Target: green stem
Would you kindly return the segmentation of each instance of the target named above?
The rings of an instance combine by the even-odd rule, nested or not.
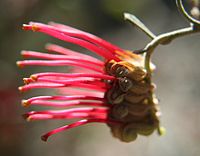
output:
[[[195,25],[199,27],[200,27],[200,21],[197,20],[188,14],[185,9],[183,5],[183,1],[182,3],[183,0],[176,0],[177,7],[182,14],[183,14],[186,19]]]
[[[128,13],[124,13],[124,19],[129,21],[131,23],[136,26],[141,30],[148,36],[152,39],[154,39],[156,36],[152,33],[154,32],[152,32],[143,24],[144,23],[140,21],[137,17],[133,15]]]
[[[155,49],[158,45],[162,44],[164,45],[169,43],[173,40],[179,37],[198,32],[200,32],[200,21],[197,20],[190,16],[186,11],[183,5],[183,0],[176,0],[177,6],[177,7],[179,10],[186,18],[190,23],[190,27],[184,28],[170,32],[159,35],[154,37],[151,42],[146,45],[146,47],[141,51],[145,52],[145,62],[144,64],[145,68],[147,71],[149,79],[151,79],[151,73],[150,62],[151,56]]]
[[[148,43],[144,49],[145,52],[146,50],[145,59],[145,69],[146,69],[149,76],[151,76],[150,61],[151,56],[157,46],[161,44],[167,44],[169,43],[176,38],[190,34],[197,33],[195,32],[200,32],[199,26],[198,28],[197,28],[192,25],[190,27],[184,28],[170,32],[159,35],[155,38],[149,43]]]

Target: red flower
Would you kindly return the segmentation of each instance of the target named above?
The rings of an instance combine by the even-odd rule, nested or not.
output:
[[[154,130],[159,128],[158,112],[155,99],[153,93],[154,85],[145,80],[147,75],[143,65],[144,61],[143,57],[122,49],[104,40],[93,35],[62,24],[52,23],[48,25],[32,22],[27,25],[23,25],[23,30],[31,30],[41,32],[49,35],[64,41],[76,44],[100,55],[103,59],[103,61],[88,55],[79,53],[56,45],[50,44],[45,47],[51,52],[55,52],[59,54],[42,53],[31,51],[22,51],[22,55],[27,58],[31,57],[36,58],[43,59],[45,60],[30,60],[18,61],[17,65],[21,67],[29,65],[52,66],[72,66],[85,69],[79,70],[82,72],[65,73],[51,72],[37,73],[30,76],[30,78],[24,78],[25,86],[19,87],[19,91],[26,91],[35,88],[67,88],[72,87],[81,90],[67,89],[65,91],[66,95],[52,96],[39,96],[30,98],[21,102],[25,106],[34,105],[60,107],[67,107],[68,109],[57,110],[35,111],[30,112],[24,115],[28,120],[61,119],[81,119],[76,122],[53,130],[42,136],[42,140],[46,141],[48,137],[55,133],[89,123],[95,122],[106,123],[111,129],[113,135],[123,141],[128,142],[136,139],[137,134],[150,135]]]

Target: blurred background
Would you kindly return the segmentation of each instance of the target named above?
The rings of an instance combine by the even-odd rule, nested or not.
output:
[[[39,155],[47,156],[110,156],[114,155],[141,156],[154,156],[158,155],[167,156],[175,156],[179,155],[186,156],[200,156],[200,150],[200,72],[199,68],[200,64],[200,35],[198,34],[177,39],[167,46],[159,46],[154,53],[153,62],[158,66],[153,79],[157,86],[157,95],[160,100],[162,114],[161,123],[167,130],[166,136],[159,137],[156,133],[148,137],[144,137],[140,136],[135,142],[127,143],[123,143],[112,137],[107,126],[103,124],[92,124],[61,133],[51,137],[47,143],[40,140],[40,135],[67,122],[65,121],[39,121],[27,123],[21,116],[24,112],[38,108],[23,108],[20,103],[20,99],[38,95],[49,94],[50,91],[43,92],[39,90],[21,94],[18,92],[17,87],[23,84],[22,78],[27,77],[32,73],[46,70],[45,68],[33,67],[29,67],[22,69],[18,69],[15,62],[22,59],[20,55],[20,50],[29,50],[44,51],[44,45],[47,43],[55,43],[86,53],[87,51],[71,44],[61,42],[53,38],[40,33],[24,32],[21,28],[22,24],[31,21],[37,21],[45,23],[52,21],[69,25],[90,32],[103,38],[125,49],[133,50],[142,48],[151,40],[140,31],[127,22],[123,20],[123,12],[127,12],[132,13],[138,17],[156,34],[188,26],[187,22],[178,12],[175,5],[175,0],[110,0],[28,0],[0,0],[0,7],[0,90],[0,156],[41,156]]]

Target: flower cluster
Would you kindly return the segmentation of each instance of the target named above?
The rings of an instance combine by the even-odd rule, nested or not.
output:
[[[44,53],[32,51],[22,51],[22,56],[29,58],[38,58],[35,60],[28,60],[18,61],[17,66],[22,67],[31,65],[40,66],[70,66],[74,67],[74,71],[69,73],[49,72],[35,73],[28,78],[24,78],[25,85],[18,88],[21,92],[36,88],[57,88],[62,89],[62,94],[54,96],[39,96],[30,98],[26,100],[21,100],[24,106],[36,105],[63,108],[59,110],[31,111],[23,116],[28,120],[64,119],[78,119],[74,123],[60,127],[49,132],[42,136],[42,139],[46,141],[52,134],[86,124],[94,122],[106,123],[111,129],[113,136],[119,138],[121,141],[128,142],[135,140],[138,134],[143,135],[150,135],[154,130],[159,129],[159,118],[160,113],[158,108],[157,101],[153,93],[155,87],[147,78],[147,73],[144,67],[144,57],[141,55],[137,55],[132,52],[124,50],[104,40],[86,32],[64,25],[56,23],[49,23],[48,25],[40,23],[31,22],[27,25],[23,25],[23,29],[41,32],[67,42],[75,44],[87,49],[99,55],[103,59],[98,59],[94,57],[64,48],[60,46],[52,44],[48,44],[46,48],[50,53]],[[154,69],[153,63],[151,64],[152,72]]]

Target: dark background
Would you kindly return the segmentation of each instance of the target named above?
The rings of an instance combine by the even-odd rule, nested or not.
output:
[[[45,68],[28,67],[24,69],[18,69],[15,63],[17,60],[21,60],[20,51],[25,49],[31,50],[43,51],[45,43],[56,43],[83,52],[87,51],[71,44],[61,42],[53,38],[40,33],[24,32],[21,28],[22,24],[31,21],[37,21],[45,23],[52,21],[69,25],[90,32],[103,38],[123,48],[132,50],[144,47],[150,40],[139,30],[123,20],[123,12],[128,12],[133,13],[138,17],[156,34],[188,26],[188,24],[182,16],[177,12],[174,0],[109,0],[22,0],[1,0],[0,3],[0,155],[3,156],[69,156],[110,156],[114,155],[154,156],[158,155],[167,156],[189,156],[199,156],[200,152],[200,90],[200,38],[199,34],[184,37],[173,41],[170,45],[157,47],[152,60],[158,66],[153,78],[157,86],[157,95],[161,101],[160,103],[163,114],[161,121],[162,125],[167,129],[167,134],[161,138],[155,134],[149,137],[139,137],[135,142],[129,143],[123,143],[112,137],[107,126],[99,124],[92,124],[61,133],[51,137],[47,143],[41,141],[39,136],[43,133],[66,123],[65,121],[40,121],[28,123],[22,119],[21,114],[37,108],[23,108],[20,104],[20,99],[36,95],[42,95],[43,92],[32,91],[24,94],[18,92],[17,87],[23,84],[22,78],[27,77],[32,73],[45,70]],[[47,95],[51,91],[45,91]]]

